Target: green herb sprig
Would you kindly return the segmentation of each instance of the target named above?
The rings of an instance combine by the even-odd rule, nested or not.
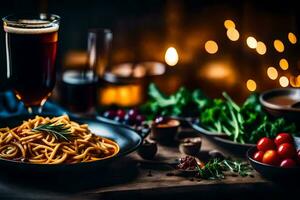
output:
[[[224,172],[227,171],[238,174],[243,177],[250,175],[252,170],[248,163],[245,162],[235,161],[227,159],[222,160],[218,159],[212,159],[202,168],[201,169],[199,165],[196,166],[200,177],[206,179],[222,179],[226,178]]]
[[[52,134],[57,140],[61,139],[66,141],[70,141],[71,136],[72,137],[70,129],[63,124],[55,124],[52,122],[48,122],[50,123],[42,124],[31,130],[36,131],[43,131]]]

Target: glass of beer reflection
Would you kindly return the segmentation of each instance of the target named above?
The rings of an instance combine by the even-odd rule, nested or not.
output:
[[[27,108],[29,113],[41,113],[43,105],[51,94],[55,84],[56,78],[55,61],[57,49],[57,45],[59,24],[60,16],[49,14],[39,14],[37,15],[12,15],[2,18],[5,34],[7,66],[7,77],[10,81],[15,94],[18,99],[22,101]]]

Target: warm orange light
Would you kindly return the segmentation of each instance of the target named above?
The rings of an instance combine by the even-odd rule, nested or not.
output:
[[[206,42],[205,45],[205,50],[210,54],[215,54],[218,50],[218,46],[216,42],[212,40],[210,40]]]
[[[287,77],[286,76],[282,76],[281,78],[280,76],[279,83],[281,86],[282,87],[287,87],[289,85],[289,81]]]
[[[179,57],[177,51],[174,47],[169,47],[166,52],[165,55],[165,62],[170,66],[174,66],[178,63],[179,59]]]
[[[140,78],[145,76],[146,74],[146,68],[144,66],[140,65],[136,65],[136,66],[133,70],[133,76],[136,77]]]
[[[254,80],[250,79],[246,82],[247,89],[250,91],[255,91],[257,87],[256,82]]]
[[[224,23],[225,28],[228,29],[232,29],[233,28],[234,30],[235,26],[235,23],[231,20],[225,20]]]
[[[119,86],[112,86],[104,88],[101,89],[99,93],[99,102],[101,105],[105,105],[107,106],[111,105],[126,106],[135,106],[140,103],[141,103],[142,99],[141,90],[142,90],[141,86],[137,85],[121,85]]]
[[[299,74],[296,78],[296,87],[300,87],[300,76]]]
[[[278,75],[278,72],[276,68],[272,67],[268,67],[267,72],[268,77],[272,80],[273,80],[277,79]]]
[[[115,101],[117,94],[117,89],[116,89],[112,87],[106,87],[108,88],[103,88],[103,90],[101,90],[101,94],[99,94],[100,99],[99,99],[101,104],[106,105],[111,105],[115,103]]]
[[[215,59],[213,60],[208,62],[204,64],[195,72],[200,79],[205,79],[214,82],[218,82],[225,86],[232,86],[236,83],[238,79],[238,75],[235,70],[235,68],[232,63],[228,60],[224,59],[220,59],[220,60]]]
[[[257,41],[257,45],[256,50],[258,54],[263,55],[265,54],[267,50],[266,46],[263,42],[259,41],[258,43]]]
[[[246,42],[249,48],[254,49],[257,47],[257,41],[254,37],[250,36],[246,39]]]
[[[202,70],[201,71],[201,76],[205,76],[206,78],[213,79],[220,79],[231,78],[234,76],[232,68],[230,65],[224,62],[220,62],[216,61],[214,62],[209,63],[205,65],[204,65]]]
[[[227,37],[232,41],[237,41],[238,40],[240,36],[238,31],[234,28],[231,28],[227,30]]]
[[[286,70],[288,69],[289,65],[288,61],[284,58],[282,58],[281,60],[280,58],[279,65],[281,68],[281,69]]]
[[[292,76],[290,78],[290,83],[292,87],[300,87],[300,75],[296,76],[298,77]]]
[[[288,34],[288,40],[291,41],[289,42],[293,44],[297,43],[297,38],[295,34],[291,32],[289,33]]]
[[[280,52],[280,53],[284,51],[284,45],[282,41],[277,39],[278,40],[274,40],[274,44],[273,42],[274,46],[275,50],[276,48],[276,51]]]

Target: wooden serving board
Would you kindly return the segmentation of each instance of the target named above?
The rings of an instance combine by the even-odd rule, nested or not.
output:
[[[166,166],[151,167],[139,164],[142,160],[137,153],[134,153],[118,161],[108,168],[99,170],[104,170],[106,175],[88,172],[81,174],[72,174],[67,177],[59,174],[55,177],[40,179],[20,179],[20,177],[11,177],[0,180],[0,199],[98,199],[180,199],[187,199],[187,197],[199,197],[209,199],[219,198],[226,199],[240,199],[241,195],[245,199],[259,196],[260,198],[264,194],[280,195],[282,191],[282,187],[272,182],[265,180],[257,173],[253,171],[253,177],[228,176],[222,180],[202,180],[197,178],[181,176],[177,176],[173,169]],[[164,160],[179,158],[185,156],[178,151],[178,147],[168,147],[159,145],[158,150],[157,159]],[[218,148],[207,139],[203,139],[202,150],[205,151]],[[229,154],[225,150],[219,149],[226,154]]]

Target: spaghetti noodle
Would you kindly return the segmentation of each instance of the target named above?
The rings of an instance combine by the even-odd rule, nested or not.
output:
[[[0,128],[0,158],[5,159],[40,164],[49,164],[72,163],[89,162],[104,159],[115,156],[119,151],[119,145],[113,141],[94,134],[90,131],[87,124],[79,124],[73,121],[72,122],[66,114],[62,116],[52,118],[37,116],[33,119],[29,119],[28,121],[24,121],[21,125],[11,129],[9,128]],[[62,140],[50,132],[38,130],[37,127],[47,124],[59,125],[68,130],[69,138],[68,140]]]

